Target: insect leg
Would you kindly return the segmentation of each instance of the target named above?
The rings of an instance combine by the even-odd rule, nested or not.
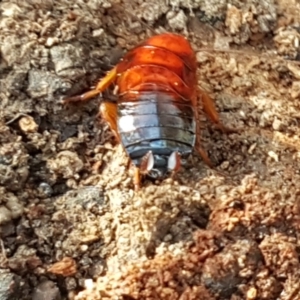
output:
[[[222,124],[219,118],[219,115],[216,109],[214,102],[208,94],[203,91],[199,89],[199,93],[201,96],[202,103],[204,112],[205,112],[212,122],[215,123],[216,127],[222,131],[224,133],[230,133],[237,132],[237,130],[235,129],[228,128]]]
[[[201,147],[199,143],[198,139],[197,137],[197,142],[195,148],[198,152],[200,156],[201,156],[204,162],[211,168],[213,168],[213,165],[205,150]]]
[[[110,128],[116,137],[119,142],[120,140],[117,129],[117,103],[109,102],[102,102],[100,106],[100,114],[103,119],[109,124]]]
[[[205,163],[211,168],[213,168],[213,165],[205,150],[201,147],[200,134],[201,130],[200,129],[200,122],[198,112],[199,111],[195,110],[196,126],[196,138],[194,150],[195,148],[196,150],[202,158]],[[195,98],[193,98],[196,103],[197,98],[196,96]]]
[[[137,167],[135,167],[134,172],[134,177],[133,179],[135,191],[138,191],[140,188],[141,177],[140,173],[140,169]]]
[[[106,89],[111,84],[112,84],[115,79],[117,75],[117,66],[112,69],[112,70],[108,72],[106,76],[100,80],[95,88],[95,89],[89,91],[81,95],[70,97],[63,100],[63,103],[66,104],[72,102],[82,101],[86,101],[98,95]]]

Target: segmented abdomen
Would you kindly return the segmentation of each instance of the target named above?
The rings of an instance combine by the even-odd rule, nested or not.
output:
[[[126,151],[133,162],[138,165],[141,158],[149,151],[151,151],[156,154],[169,156],[172,152],[176,151],[185,156],[191,153],[195,144],[196,122],[192,105],[188,103],[177,101],[180,99],[174,99],[174,95],[164,92],[141,92],[139,95],[139,101],[124,101],[120,100],[118,107],[118,130],[121,141]]]

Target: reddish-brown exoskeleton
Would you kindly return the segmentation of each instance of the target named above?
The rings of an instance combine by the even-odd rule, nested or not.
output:
[[[100,80],[95,89],[81,95],[65,99],[65,103],[77,101],[84,101],[98,95],[111,85],[115,85],[116,102],[102,102],[100,106],[101,115],[109,124],[117,139],[123,146],[135,167],[134,185],[136,190],[140,187],[140,176],[146,174],[153,178],[161,178],[169,173],[178,171],[181,164],[181,159],[191,154],[194,148],[198,151],[206,163],[211,166],[209,158],[200,146],[199,137],[200,133],[197,108],[199,98],[202,102],[204,111],[221,130],[226,131],[225,127],[220,123],[218,114],[210,97],[198,88],[196,71],[197,65],[195,54],[190,44],[183,36],[169,33],[153,36],[127,53],[123,58],[105,77]]]

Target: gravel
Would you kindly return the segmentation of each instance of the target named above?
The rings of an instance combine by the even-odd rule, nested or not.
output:
[[[255,299],[300,299],[299,234],[300,131],[298,126],[300,85],[299,42],[300,7],[297,1],[179,0],[161,1],[95,0],[19,1],[3,0],[0,4],[0,262],[0,299],[94,300],[101,299],[218,299],[222,300]],[[238,133],[222,134],[202,115],[202,144],[215,166],[211,171],[195,153],[175,177],[159,181],[144,180],[141,192],[133,192],[132,171],[123,149],[115,140],[106,123],[98,117],[99,99],[66,107],[61,104],[64,97],[84,92],[117,63],[121,55],[154,33],[176,31],[188,37],[197,53],[199,85],[215,99],[222,122],[227,126],[237,128]]]

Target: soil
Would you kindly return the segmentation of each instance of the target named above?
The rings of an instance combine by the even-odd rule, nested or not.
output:
[[[64,299],[218,299],[222,300],[255,299],[300,299],[299,227],[300,223],[300,140],[299,117],[300,79],[299,50],[300,6],[297,0],[246,0],[197,0],[133,0],[26,0],[1,0],[0,5],[0,223],[1,241],[0,300],[13,299],[53,300]],[[129,161],[121,145],[116,142],[107,124],[98,117],[99,98],[85,103],[63,106],[62,99],[88,90],[117,63],[124,53],[153,34],[166,31],[176,32],[185,35],[194,47],[198,60],[199,86],[214,98],[224,126],[238,129],[237,133],[223,134],[202,115],[202,145],[215,165],[210,170],[196,152],[175,177],[159,181],[144,180],[140,192],[134,192]]]

